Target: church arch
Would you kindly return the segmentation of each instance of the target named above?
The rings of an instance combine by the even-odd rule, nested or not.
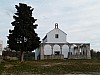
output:
[[[51,46],[49,45],[45,45],[44,48],[44,55],[51,55],[52,53]]]
[[[63,45],[62,48],[62,53],[64,56],[64,58],[68,58],[68,55],[69,49],[68,45]]]
[[[57,55],[61,54],[60,47],[59,45],[54,45],[53,48],[53,54]]]
[[[74,50],[74,45],[72,45],[70,51],[73,55],[75,53]]]

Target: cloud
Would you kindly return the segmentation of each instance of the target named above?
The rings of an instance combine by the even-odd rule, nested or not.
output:
[[[91,44],[91,48],[100,49],[100,39],[99,41],[100,35],[100,9],[100,0],[14,0],[6,0],[8,1],[1,0],[0,5],[1,5],[0,10],[3,10],[1,11],[0,12],[0,16],[3,18],[0,18],[0,23],[1,27],[0,34],[1,39],[3,39],[5,45],[6,45],[6,41],[4,37],[8,34],[8,29],[12,29],[12,27],[10,23],[14,20],[12,18],[15,12],[16,12],[15,5],[16,3],[18,6],[18,3],[25,3],[33,7],[34,8],[33,15],[37,20],[38,27],[36,31],[42,39],[45,35],[48,32],[54,28],[54,24],[57,22],[59,24],[59,28],[68,34],[68,36],[67,40],[70,42],[90,42]]]
[[[43,28],[47,28],[47,26],[50,26],[48,27],[49,29],[53,27],[54,27],[54,22],[58,22],[56,21],[61,22],[59,23],[63,26],[60,26],[62,30],[63,29],[67,34],[68,31],[68,35],[69,41],[85,42],[96,43],[94,44],[98,43],[94,41],[94,40],[98,39],[100,34],[99,31],[100,25],[99,27],[100,21],[100,16],[99,5],[100,5],[97,0],[96,1],[90,0],[92,1],[88,0],[83,0],[85,1],[79,0],[73,0],[69,1],[66,3],[65,1],[64,4],[62,0],[62,2],[57,1],[60,2],[56,5],[55,3],[55,5],[53,4],[51,8],[50,6],[52,5],[48,4],[50,5],[47,10],[48,11],[42,12],[44,13],[38,16],[43,20],[37,21],[39,22],[39,23],[44,25]],[[48,29],[44,29],[44,30],[41,31],[44,32],[48,31]],[[42,22],[43,21],[43,24]]]

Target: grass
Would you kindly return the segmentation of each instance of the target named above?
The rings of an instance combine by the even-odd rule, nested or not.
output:
[[[74,73],[85,73],[96,72],[100,72],[100,60],[40,60],[36,61],[27,61],[23,62],[15,61],[6,61],[0,64],[0,73],[17,73],[15,74],[20,73],[24,73],[24,72],[28,73],[32,74],[30,73],[37,74],[59,74]]]
[[[0,65],[0,75],[4,70],[4,64],[2,62]]]

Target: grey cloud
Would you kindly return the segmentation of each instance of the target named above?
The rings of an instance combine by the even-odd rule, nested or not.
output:
[[[0,8],[2,11],[2,7],[3,9],[7,9],[8,12],[4,13],[5,12],[0,11],[1,15],[0,16],[4,16],[0,21],[1,22],[3,23],[2,30],[4,27],[3,25],[5,24],[5,25],[8,29],[11,28],[10,22],[14,19],[12,19],[12,15],[16,12],[14,6],[14,5],[19,3],[20,2],[26,3],[34,8],[35,8],[33,12],[33,17],[34,15],[36,19],[38,19],[36,23],[38,24],[38,29],[36,31],[42,39],[48,31],[52,30],[54,27],[54,25],[57,21],[59,25],[60,30],[61,29],[68,34],[68,41],[73,42],[90,42],[91,44],[91,48],[96,48],[100,49],[99,39],[100,35],[99,28],[100,30],[100,0],[14,0],[16,1],[10,0],[13,2],[9,5],[7,5],[10,1],[7,1],[5,4],[4,2],[2,3],[6,5],[1,5],[3,6],[1,7]],[[4,33],[6,35],[2,35],[5,37],[7,35],[7,30],[4,29],[3,31],[6,32],[6,34]],[[4,19],[6,20],[6,23],[4,23],[3,22]],[[9,25],[10,26],[6,26],[6,24]],[[0,39],[2,39],[6,42],[3,38]],[[1,34],[1,30],[0,32]],[[94,44],[95,42],[95,46]]]

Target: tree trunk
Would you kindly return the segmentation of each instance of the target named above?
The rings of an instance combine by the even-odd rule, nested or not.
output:
[[[0,54],[0,64],[2,61],[2,56]]]
[[[24,51],[21,51],[21,62],[25,61],[24,60]]]

